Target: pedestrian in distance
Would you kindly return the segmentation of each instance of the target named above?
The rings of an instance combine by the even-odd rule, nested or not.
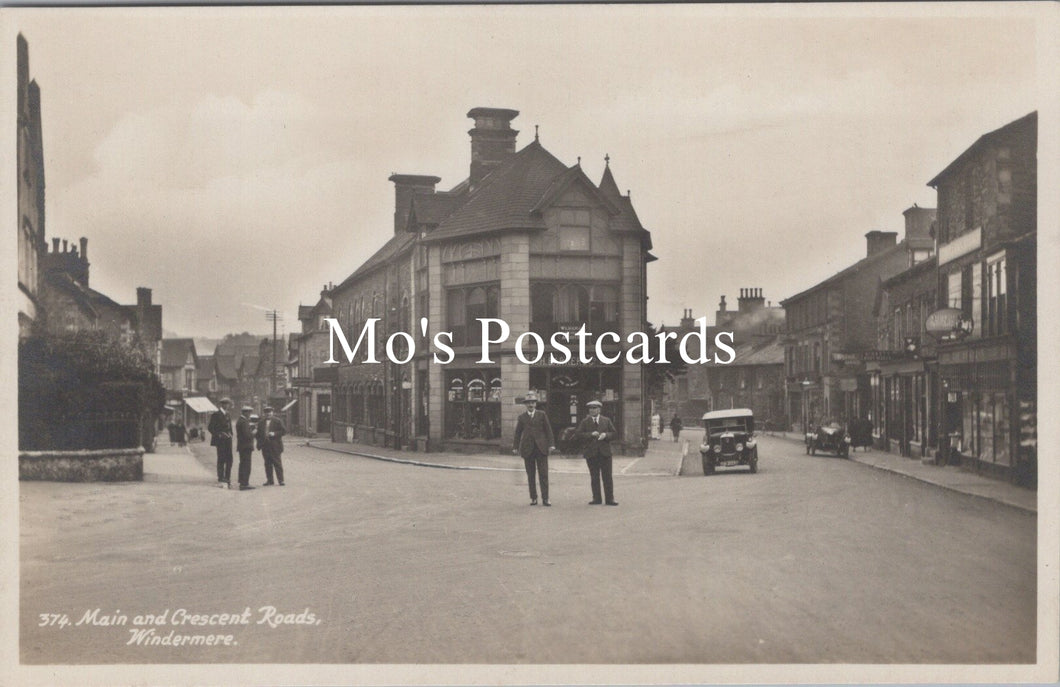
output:
[[[678,442],[681,431],[683,427],[683,424],[679,416],[675,413],[670,423],[671,433],[672,431],[673,442]]]
[[[255,488],[249,485],[252,463],[252,455],[255,443],[255,427],[252,422],[251,416],[252,408],[244,405],[241,410],[241,414],[236,423],[236,450],[239,455],[238,474],[239,490],[249,490]]]
[[[220,400],[220,409],[212,414],[208,428],[211,435],[211,445],[216,447],[217,457],[217,467],[218,487],[230,489],[230,475],[233,461],[232,446],[232,423],[228,410],[232,404],[231,400],[226,397]]]
[[[609,418],[601,415],[602,403],[596,400],[587,402],[589,415],[579,424],[574,437],[583,442],[583,453],[590,472],[592,499],[588,505],[599,505],[603,503],[612,506],[618,505],[614,498],[612,471],[612,453],[611,442],[617,433],[615,426]],[[603,502],[601,498],[601,481],[603,488]]]
[[[530,390],[523,399],[527,410],[518,417],[514,436],[513,453],[523,458],[529,485],[529,493],[532,506],[537,505],[538,500],[537,481],[540,481],[542,504],[549,507],[548,458],[549,453],[555,450],[555,440],[553,430],[545,412],[537,408],[537,394]]]
[[[257,433],[257,444],[263,455],[266,475],[266,481],[262,486],[271,486],[275,484],[285,486],[282,459],[284,447],[282,438],[286,432],[284,424],[280,419],[274,416],[272,407],[266,406],[263,410],[265,417],[259,421]]]

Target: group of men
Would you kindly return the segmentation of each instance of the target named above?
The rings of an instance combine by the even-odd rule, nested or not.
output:
[[[539,481],[542,505],[549,506],[548,455],[555,450],[555,439],[551,425],[545,412],[537,409],[538,397],[532,390],[524,398],[526,411],[518,417],[514,436],[513,453],[523,458],[529,485],[530,505],[535,506],[538,502],[537,484]],[[601,415],[602,403],[594,399],[586,404],[589,414],[575,429],[573,439],[583,443],[583,455],[587,462],[590,474],[592,498],[588,505],[618,505],[614,498],[611,442],[618,432],[609,418]]]
[[[228,398],[222,398],[219,404],[221,408],[212,415],[208,427],[211,437],[211,445],[216,447],[218,487],[231,489],[231,472],[233,461],[233,434],[236,439],[236,450],[239,454],[238,483],[240,491],[254,489],[249,483],[251,471],[252,453],[256,448],[262,452],[267,480],[262,486],[285,485],[282,458],[284,448],[282,437],[287,433],[283,421],[274,416],[274,409],[269,406],[262,408],[266,418],[259,420],[250,406],[243,406],[241,414],[236,421],[234,431],[229,409],[233,402]]]

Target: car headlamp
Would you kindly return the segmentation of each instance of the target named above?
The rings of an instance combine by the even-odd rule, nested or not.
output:
[[[739,452],[743,450],[744,446],[742,443],[737,443],[735,446],[735,450]]]
[[[721,448],[720,444],[716,445],[715,445],[713,449],[715,453],[719,453],[721,452]]]

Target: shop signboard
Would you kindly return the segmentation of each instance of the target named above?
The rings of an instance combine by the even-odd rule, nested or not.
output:
[[[973,322],[962,310],[955,308],[944,308],[930,314],[925,323],[926,331],[940,341],[955,341],[963,338],[972,332]]]

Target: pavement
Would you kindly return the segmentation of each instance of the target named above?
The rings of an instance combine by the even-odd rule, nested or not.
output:
[[[986,499],[1037,514],[1037,491],[1016,486],[1007,482],[982,476],[957,466],[938,466],[884,451],[871,449],[851,452],[850,460],[873,468],[898,474],[945,489]],[[510,454],[467,454],[451,452],[416,453],[376,446],[333,442],[323,439],[288,436],[286,440],[289,444],[300,444],[319,450],[345,454],[389,462],[441,469],[524,472],[521,459]],[[692,429],[683,431],[680,442],[674,442],[667,436],[651,442],[643,457],[615,456],[613,464],[614,476],[661,477],[682,475],[682,463],[698,466],[698,448],[703,432]],[[214,481],[211,447],[205,443],[194,443],[195,452],[188,446],[171,446],[167,441],[160,441],[155,453],[144,455],[145,481],[164,482],[189,482]],[[560,474],[588,474],[586,462],[579,456],[557,454],[550,458],[550,471]],[[803,439],[796,433],[770,432],[765,435],[801,444]],[[684,474],[697,475],[697,469],[686,467]]]

